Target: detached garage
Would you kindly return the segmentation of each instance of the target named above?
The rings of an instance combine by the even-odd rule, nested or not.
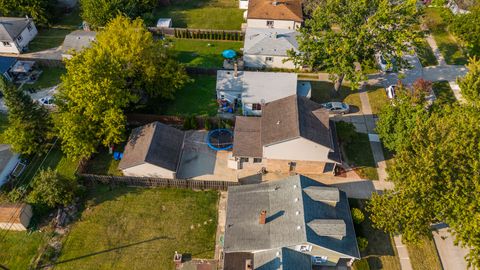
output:
[[[152,177],[171,178],[175,178],[178,165],[183,146],[184,132],[175,128],[166,125],[159,122],[154,122],[133,130],[125,149],[119,168],[125,176]]]

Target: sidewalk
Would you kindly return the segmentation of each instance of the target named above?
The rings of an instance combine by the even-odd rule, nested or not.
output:
[[[221,265],[222,263],[223,265],[223,259],[222,255],[223,251],[223,239],[225,231],[226,217],[226,206],[227,202],[228,194],[227,192],[220,192],[220,195],[218,207],[218,220],[216,236],[215,247],[215,252],[214,259],[219,261]]]
[[[413,270],[409,256],[408,251],[406,247],[402,242],[401,236],[399,235],[395,236],[394,235],[394,240],[395,246],[397,250],[400,261],[400,265],[402,270]]]

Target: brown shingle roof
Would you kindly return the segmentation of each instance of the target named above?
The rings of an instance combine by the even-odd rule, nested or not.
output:
[[[238,116],[236,118],[234,134],[234,140],[233,155],[239,157],[262,157],[261,130],[261,117],[248,117]]]
[[[260,19],[283,20],[292,20],[298,22],[303,22],[302,1],[300,0],[249,0],[247,19]]]
[[[124,155],[119,165],[120,170],[126,169],[146,163],[152,164],[172,171],[176,170],[177,165],[182,148],[184,136],[184,132],[175,128],[166,125],[159,122],[154,122],[133,130],[128,142],[125,148]]]
[[[8,203],[4,204],[0,204],[0,223],[21,223],[21,215],[24,210],[27,206],[27,204],[23,203],[20,204],[16,203]]]

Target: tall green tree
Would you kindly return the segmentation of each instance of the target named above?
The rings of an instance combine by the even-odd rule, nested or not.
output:
[[[480,3],[472,8],[469,13],[456,15],[452,17],[452,21],[449,28],[454,34],[458,38],[462,41],[471,56],[475,56],[480,57]]]
[[[81,15],[83,19],[95,27],[104,26],[112,19],[120,13],[125,14],[131,18],[141,17],[145,13],[154,9],[158,4],[158,0],[80,0],[82,11]]]
[[[472,57],[474,58],[470,58],[469,64],[467,65],[468,71],[467,75],[463,78],[459,79],[458,82],[462,95],[467,101],[476,106],[480,105],[480,58]]]
[[[327,0],[314,11],[311,19],[306,20],[305,27],[300,29],[299,44],[299,52],[290,51],[289,56],[297,66],[308,66],[314,71],[327,71],[335,83],[335,90],[339,90],[344,78],[352,82],[357,87],[359,82],[365,78],[363,71],[355,67],[355,63],[363,65],[371,61],[376,53],[382,53],[388,62],[395,58],[397,63],[401,63],[401,56],[406,52],[411,51],[410,43],[418,39],[420,33],[416,29],[420,12],[417,7],[415,0],[367,0],[363,1],[347,0]]]
[[[33,179],[32,185],[32,189],[27,198],[28,203],[45,205],[52,208],[59,205],[65,206],[73,202],[74,196],[77,189],[77,185],[75,180],[66,178],[62,176],[56,171],[49,168],[45,170],[41,170],[39,174]]]
[[[454,232],[455,242],[471,250],[467,258],[472,266],[480,267],[480,133],[480,110],[472,106],[453,106],[447,105],[441,110],[434,110],[430,117],[423,122],[419,122],[408,137],[411,142],[409,146],[397,152],[394,165],[388,169],[390,180],[394,182],[396,188],[381,195],[374,195],[368,208],[372,220],[376,227],[391,233],[401,233],[403,238],[408,242],[416,242],[420,236],[431,234],[430,225],[436,222],[446,222]]]
[[[141,101],[153,97],[172,98],[176,90],[181,88],[189,79],[182,65],[178,64],[172,57],[168,49],[162,41],[154,41],[152,35],[145,27],[140,19],[132,20],[123,16],[119,16],[108,23],[104,30],[98,33],[96,40],[91,47],[74,56],[66,65],[67,73],[62,79],[62,84],[57,98],[59,110],[57,125],[64,152],[75,157],[87,157],[93,153],[99,144],[106,146],[121,142],[124,138],[126,119],[123,111]]]
[[[29,16],[33,18],[36,24],[43,25],[48,25],[49,20],[51,20],[53,16],[53,11],[57,4],[57,0],[0,0],[0,16],[9,16],[18,17]]]
[[[11,144],[14,151],[23,154],[32,154],[43,150],[42,145],[48,140],[51,130],[51,119],[47,110],[39,104],[33,101],[28,94],[12,85],[7,82],[2,75],[1,78],[0,87],[4,95],[5,104],[8,109],[8,126],[4,133],[4,138],[6,143]]]

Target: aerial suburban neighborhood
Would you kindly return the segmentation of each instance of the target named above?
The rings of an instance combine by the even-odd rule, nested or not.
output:
[[[16,269],[305,270],[460,270],[480,268],[480,1],[474,0],[24,0],[0,1],[0,269]]]

